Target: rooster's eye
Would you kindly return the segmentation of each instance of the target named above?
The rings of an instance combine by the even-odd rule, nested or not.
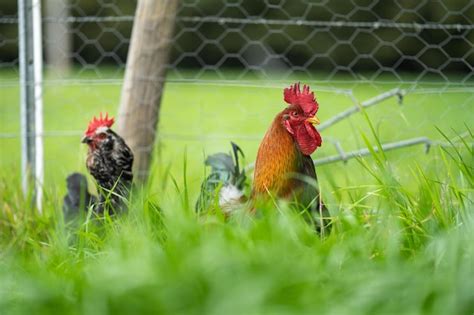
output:
[[[102,133],[97,136],[99,138],[97,139],[103,140],[108,136],[104,133]]]
[[[296,117],[298,116],[298,112],[294,111],[293,113],[292,111],[292,115]]]

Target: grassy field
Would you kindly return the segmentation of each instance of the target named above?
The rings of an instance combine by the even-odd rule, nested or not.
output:
[[[454,144],[448,148],[432,147],[427,155],[422,147],[415,147],[350,161],[346,164],[338,163],[317,167],[323,195],[334,218],[334,228],[330,236],[322,240],[294,213],[281,203],[268,205],[255,217],[239,212],[226,223],[220,215],[195,216],[192,208],[205,172],[203,161],[206,154],[229,149],[229,140],[237,142],[245,150],[247,163],[253,162],[259,142],[274,115],[283,107],[282,88],[292,82],[269,83],[253,79],[242,85],[226,86],[213,84],[215,77],[207,77],[199,84],[178,82],[172,77],[165,90],[159,128],[159,137],[150,185],[132,195],[129,213],[116,219],[89,220],[65,227],[61,215],[61,202],[67,174],[76,171],[84,172],[85,149],[80,143],[80,134],[92,116],[102,111],[116,113],[121,86],[114,81],[103,80],[97,85],[93,75],[83,74],[70,84],[53,80],[45,86],[45,130],[60,136],[48,136],[45,141],[46,178],[44,215],[38,215],[22,195],[19,186],[19,129],[18,86],[14,85],[15,73],[0,72],[2,82],[11,82],[0,86],[0,133],[14,136],[0,138],[0,287],[0,314],[131,314],[144,313],[191,314],[474,314],[474,308],[474,174],[472,94],[464,90],[433,93],[440,86],[433,82],[421,82],[414,93],[406,95],[402,107],[393,98],[323,132],[324,146],[315,153],[315,159],[336,153],[332,140],[338,140],[346,151],[388,142],[423,136]],[[354,104],[341,90],[353,90],[356,99],[362,101],[399,85],[382,81],[377,84],[358,84],[341,77],[336,84],[313,83],[320,106],[319,117],[323,121]]]

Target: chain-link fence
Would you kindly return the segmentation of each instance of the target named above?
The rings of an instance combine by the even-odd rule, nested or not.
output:
[[[430,144],[441,138],[435,127],[462,133],[474,122],[473,66],[474,62],[474,1],[457,0],[443,1],[361,0],[339,1],[283,0],[189,0],[180,1],[159,128],[163,151],[171,161],[186,147],[194,153],[221,149],[228,140],[238,141],[249,153],[250,160],[272,116],[282,105],[281,89],[294,81],[301,81],[312,86],[321,104],[320,116],[323,121],[354,106],[385,102],[368,112],[383,143],[403,141]],[[59,167],[63,174],[82,165],[83,160],[74,148],[80,147],[76,138],[82,133],[89,118],[100,111],[115,112],[118,104],[136,3],[128,0],[45,0],[43,4],[43,19],[45,68],[44,99],[46,172]],[[0,139],[2,150],[0,161],[2,165],[17,165],[19,142],[18,41],[18,20],[16,3],[11,1],[0,4]],[[362,115],[350,115],[336,126],[322,133],[326,144],[319,152],[319,157],[335,155],[330,161],[351,157],[348,151],[365,148],[359,133],[367,130]]]

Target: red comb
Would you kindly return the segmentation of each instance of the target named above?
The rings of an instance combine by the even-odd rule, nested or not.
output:
[[[104,118],[101,112],[99,118],[97,118],[94,116],[92,120],[91,120],[85,133],[86,136],[90,136],[100,127],[108,127],[110,128],[114,123],[114,118],[109,118],[107,112]]]
[[[300,83],[296,83],[288,88],[284,88],[284,101],[291,105],[298,106],[307,114],[313,116],[315,115],[320,105],[315,100],[314,92],[311,92],[309,86],[305,85],[303,87],[303,91],[300,90]]]

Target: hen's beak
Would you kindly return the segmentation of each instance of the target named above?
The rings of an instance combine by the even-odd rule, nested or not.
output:
[[[92,140],[90,137],[84,136],[81,141],[83,143],[89,144]]]
[[[316,125],[319,125],[320,123],[320,121],[318,117],[314,116],[312,117],[307,119],[306,122]]]

